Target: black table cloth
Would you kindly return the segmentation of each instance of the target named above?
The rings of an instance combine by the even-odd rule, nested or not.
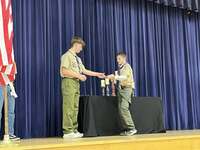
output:
[[[78,123],[79,121],[79,131],[84,133],[85,138],[86,137],[97,136],[102,136],[117,135],[122,131],[120,123],[120,120],[118,112],[117,101],[117,97],[107,96],[82,96],[81,98],[80,96]],[[163,119],[162,110],[161,99],[157,97],[136,97],[132,98],[132,103],[130,106],[130,110],[135,124],[138,131],[138,134],[151,133],[156,133],[165,132],[163,124]]]

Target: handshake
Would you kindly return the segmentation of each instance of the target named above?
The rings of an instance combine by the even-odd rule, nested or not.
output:
[[[114,74],[108,75],[106,77],[105,73],[95,72],[86,72],[85,74],[87,75],[81,74],[78,76],[78,79],[82,81],[86,81],[87,79],[86,75],[97,77],[101,79],[107,78],[108,79],[112,81],[113,81],[117,78],[116,77]]]
[[[78,76],[78,79],[82,81],[86,81],[87,79],[86,75],[97,77],[101,79],[106,78],[105,73],[94,72],[90,72],[90,73],[85,74],[87,75],[81,74]]]

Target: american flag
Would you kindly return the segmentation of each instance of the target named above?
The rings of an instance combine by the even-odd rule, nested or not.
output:
[[[14,60],[13,41],[13,24],[12,13],[12,9],[11,0],[0,0],[0,85],[6,85],[10,82],[14,81],[15,77],[16,72],[17,73],[16,69],[16,65]]]

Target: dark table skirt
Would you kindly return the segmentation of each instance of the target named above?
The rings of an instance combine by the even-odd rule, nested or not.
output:
[[[88,137],[95,136],[103,136],[118,135],[122,130],[118,113],[117,102],[117,97],[107,96],[83,96],[80,98],[79,115],[78,119],[79,125],[79,131],[84,133],[84,136]],[[163,119],[161,99],[157,97],[135,97],[132,99],[132,103],[130,106],[130,110],[137,129],[138,130],[138,134],[151,133],[156,133],[165,132],[165,130],[163,124]]]

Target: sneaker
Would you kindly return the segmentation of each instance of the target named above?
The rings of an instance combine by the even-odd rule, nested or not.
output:
[[[75,133],[73,132],[66,134],[63,135],[63,138],[75,138]]]
[[[80,138],[83,137],[83,134],[79,132],[75,132],[77,133],[74,133],[76,138]]]
[[[132,129],[132,130],[122,132],[122,133],[119,134],[122,136],[131,136],[137,133],[137,130],[136,129]]]
[[[20,138],[14,135],[9,135],[9,139],[13,141],[17,141],[21,139]]]

